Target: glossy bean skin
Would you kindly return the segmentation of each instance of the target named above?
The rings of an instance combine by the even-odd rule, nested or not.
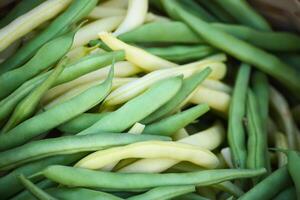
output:
[[[72,32],[67,34],[53,40],[47,43],[40,48],[37,52],[27,63],[20,67],[16,69],[7,72],[0,75],[0,84],[5,86],[5,89],[0,91],[0,97],[1,99],[7,96],[17,88],[23,83],[38,74],[50,67],[51,65],[55,64],[58,60],[64,56],[71,47],[73,40],[74,32]]]
[[[143,25],[129,32],[123,34],[119,36],[119,39],[126,42],[131,43],[129,42],[136,43],[145,43],[149,42],[154,43],[171,43],[173,42],[178,43],[191,44],[196,43],[200,43],[201,41],[197,35],[190,30],[186,25],[180,22],[153,22],[155,23],[151,23]],[[176,32],[170,31],[171,30],[176,30]],[[160,34],[163,33],[165,34]]]
[[[186,110],[170,116],[152,124],[147,125],[144,130],[142,134],[150,134],[159,135],[170,136],[180,129],[183,128],[189,124],[208,111],[209,111],[209,106],[206,104],[202,104],[195,106]]]
[[[147,116],[156,110],[170,100],[179,90],[182,84],[182,76],[178,76],[165,79],[157,83],[152,86],[142,94],[130,100],[121,107],[115,111],[108,114],[102,118],[90,127],[78,133],[79,135],[92,134],[104,132],[121,132],[125,130],[131,126],[135,123],[140,121]],[[129,116],[130,114],[130,118],[125,116]]]
[[[56,164],[67,165],[71,164],[77,161],[85,155],[87,153],[77,153],[79,154],[61,155],[55,156],[39,160],[23,165],[18,168],[17,168],[6,175],[0,178],[0,192],[1,198],[5,199],[14,195],[21,191],[23,188],[18,179],[19,174],[25,174],[23,175],[28,176],[42,170],[48,166]],[[35,178],[37,179],[32,179],[33,182],[36,182],[40,180],[40,178]]]
[[[210,185],[228,180],[239,178],[247,178],[256,176],[265,173],[265,169],[252,170],[238,169],[207,170],[198,172],[180,173],[152,174],[135,173],[129,174],[116,173],[99,171],[95,171],[87,169],[78,168],[54,165],[47,168],[36,175],[42,175],[51,180],[68,186],[78,186],[100,188],[128,190],[139,189],[147,189],[155,187],[164,186],[187,185],[195,185],[199,186]]]
[[[0,161],[0,170],[12,169],[22,164],[39,159],[56,155],[65,154],[71,154],[81,152],[86,152],[104,149],[108,147],[124,145],[139,141],[155,140],[169,140],[169,137],[157,136],[144,135],[122,134],[116,134],[103,133],[101,134],[96,134],[81,136],[66,136],[57,138],[53,138],[35,141],[25,144],[16,148],[5,151],[0,153],[1,156]]]
[[[238,199],[243,200],[264,199],[266,200],[271,199],[277,195],[280,191],[291,185],[291,181],[292,181],[290,177],[286,166],[283,167],[278,169],[259,183],[252,188],[242,196]]]
[[[112,83],[113,75],[113,67],[109,74],[107,79],[102,83],[98,85],[92,87],[80,94],[60,104],[56,105],[49,109],[43,112],[28,119],[12,129],[6,134],[0,135],[0,150],[6,150],[17,146],[25,143],[31,139],[47,131],[48,131],[88,110],[96,105],[102,101],[107,95],[110,92]],[[80,103],[85,102],[84,105]]]
[[[290,173],[292,179],[295,186],[297,197],[298,200],[300,197],[300,176],[299,172],[300,162],[300,157],[299,152],[295,151],[287,151],[288,165],[287,163],[289,173]]]
[[[28,191],[38,199],[41,200],[58,200],[47,193],[38,187],[28,179],[22,174],[19,177],[20,182],[21,182]]]
[[[177,2],[171,1],[162,1],[168,6],[173,8],[178,16],[190,27],[209,44],[218,49],[222,50],[232,56],[246,63],[248,63],[256,67],[262,71],[270,75],[284,85],[288,89],[297,97],[299,97],[300,83],[299,74],[293,69],[284,63],[277,57],[258,48],[250,44],[236,38],[222,31],[220,31],[204,21],[190,14],[176,3]]]
[[[63,132],[68,133],[75,134],[91,126],[102,118],[108,113],[83,113],[77,117],[59,126],[58,129]]]
[[[232,99],[230,105],[228,125],[228,140],[232,154],[235,167],[240,168],[246,168],[246,160],[247,154],[245,144],[245,131],[243,125],[243,119],[245,115],[246,111],[246,105],[247,91],[250,74],[250,66],[246,64],[242,64],[239,69],[238,74],[236,78],[235,85],[233,92]]]
[[[192,186],[186,185],[188,186],[172,186],[158,187],[150,190],[142,194],[127,198],[127,200],[158,200],[156,199],[165,200],[172,199],[178,196],[188,193],[194,192],[195,190],[195,186],[191,185]]]
[[[181,88],[174,97],[159,109],[148,116],[144,119],[142,121],[143,124],[147,124],[157,120],[173,111],[196,89],[198,85],[202,83],[205,78],[211,73],[211,68],[207,68],[195,74],[190,77],[183,80],[183,83]]]
[[[196,60],[200,60],[217,52],[216,51],[215,49],[209,46],[204,45],[196,46],[181,46],[160,47],[151,47],[144,49],[149,52],[151,52],[150,53],[168,60],[174,62],[179,63],[183,63],[190,62]]]
[[[124,60],[125,55],[123,51],[114,51],[116,52],[102,53],[87,56],[83,58],[78,61],[67,66],[56,80],[54,86],[70,81],[83,75],[90,72],[106,66],[111,63],[114,58],[116,62],[117,61]],[[0,101],[0,122],[4,121],[7,116],[12,112],[14,108],[21,100],[23,98],[35,88],[43,82],[50,75],[52,70],[45,73],[31,79],[27,81],[23,84],[16,90],[7,97]]]
[[[19,2],[5,17],[1,19],[0,24],[0,28],[2,28],[8,24],[16,18],[20,16],[29,11],[43,2],[45,1],[43,0],[26,0]]]
[[[98,0],[92,0],[88,1],[82,0],[75,0],[67,9],[65,12],[60,15],[42,32],[36,37],[17,51],[14,55],[9,58],[4,62],[0,64],[0,73],[16,68],[25,63],[29,59],[30,59],[37,50],[47,42],[56,37],[64,33],[69,29],[71,25],[77,22],[88,14],[97,4]]]
[[[266,31],[270,31],[271,27],[265,19],[261,16],[249,5],[247,1],[224,0],[223,0],[216,0],[216,4],[217,2],[221,7],[232,15],[235,19],[237,21],[241,23],[259,30]]]

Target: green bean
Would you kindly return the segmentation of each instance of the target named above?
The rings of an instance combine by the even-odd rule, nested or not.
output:
[[[291,180],[289,176],[288,171],[286,166],[283,167],[278,169],[259,183],[252,188],[246,193],[241,197],[238,199],[243,200],[263,199],[266,200],[274,198],[278,193],[290,185],[291,185]]]
[[[272,29],[271,28],[267,21],[261,16],[249,5],[247,1],[242,1],[244,0],[239,1],[233,0],[216,0],[216,4],[217,3],[225,10],[229,13],[239,22],[243,24],[254,28],[260,30],[264,31],[268,31]]]
[[[272,199],[275,200],[295,200],[297,199],[295,187],[292,186],[282,191],[277,195],[276,196],[276,197]]]
[[[138,189],[147,189],[155,187],[165,186],[188,185],[206,186],[238,178],[247,178],[261,175],[267,171],[264,169],[253,170],[249,169],[231,169],[209,170],[185,173],[167,173],[163,174],[133,173],[128,174],[124,173],[116,173],[100,171],[56,165],[52,165],[34,176],[42,175],[51,180],[61,184],[73,187],[88,187],[96,188],[129,190]]]
[[[23,83],[48,68],[59,60],[63,56],[64,56],[71,47],[73,40],[74,32],[72,32],[67,34],[53,40],[47,43],[40,48],[37,52],[27,63],[20,67],[16,69],[7,72],[0,75],[0,84],[5,86],[6,89],[0,90],[0,99],[6,96],[9,94]]]
[[[174,200],[184,200],[182,199],[187,200],[209,200],[208,198],[201,196],[195,193],[189,193],[191,194],[187,194],[177,197],[178,198],[174,198]]]
[[[287,150],[287,151],[288,165],[287,163],[289,174],[290,174],[295,186],[297,195],[297,199],[299,199],[300,197],[300,176],[299,172],[300,166],[300,156],[297,151],[291,151]]]
[[[239,69],[235,82],[235,86],[233,92],[232,99],[230,105],[228,125],[228,140],[232,154],[233,158],[233,162],[236,168],[245,168],[246,164],[247,154],[245,144],[245,133],[243,125],[243,121],[246,111],[246,101],[247,91],[250,73],[250,66],[246,64],[242,64]]]
[[[43,2],[45,1],[43,0],[23,0],[19,2],[9,13],[5,15],[5,17],[1,19],[0,24],[0,28],[2,28],[11,22],[18,17],[24,14],[29,11]]]
[[[16,148],[5,151],[0,153],[0,170],[5,170],[14,168],[22,164],[30,162],[39,159],[56,155],[65,154],[71,154],[81,152],[100,150],[109,147],[129,144],[134,142],[152,140],[169,140],[169,137],[159,136],[140,135],[128,134],[116,134],[103,133],[101,134],[96,134],[80,136],[66,136],[57,138],[53,138],[35,141],[25,144]]]
[[[229,181],[227,181],[211,186],[214,188],[218,189],[222,191],[224,191],[234,196],[235,197],[239,197],[243,195],[244,193],[239,187]]]
[[[83,75],[90,72],[103,67],[111,63],[114,58],[116,62],[117,61],[124,60],[124,55],[125,57],[124,51],[114,51],[116,52],[102,53],[98,53],[84,57],[77,62],[70,65],[66,67],[55,82],[54,86],[70,81]],[[23,98],[46,79],[51,73],[51,70],[34,78],[29,80],[23,84],[9,96],[0,102],[0,122],[4,120],[10,114],[21,99]]]
[[[179,63],[184,63],[202,59],[215,53],[217,53],[215,49],[209,46],[204,45],[201,45],[197,46],[180,46],[160,47],[150,47],[144,49],[149,52],[151,52],[150,53],[168,60],[171,61]]]
[[[127,200],[155,200],[159,199],[160,200],[164,200],[173,199],[173,198],[183,194],[190,193],[195,191],[195,186],[191,185],[188,185],[184,186],[170,186],[158,187],[150,190],[142,194],[127,198]]]
[[[162,80],[152,86],[142,94],[132,99],[126,103],[121,107],[115,111],[108,114],[102,118],[97,122],[90,127],[80,132],[79,135],[83,135],[93,133],[98,133],[102,131],[107,132],[121,132],[129,128],[135,123],[140,121],[156,110],[170,100],[179,90],[182,84],[182,76],[176,76],[178,77],[173,77]]]
[[[123,34],[119,36],[119,40],[120,39],[128,43],[150,43],[148,42],[155,43],[188,43],[190,44],[201,43],[201,39],[194,33],[189,29],[189,27],[184,24],[180,22],[152,22],[154,23],[145,24],[133,30]],[[177,31],[172,31],[172,30],[176,30]]]
[[[55,156],[39,160],[23,165],[4,176],[0,178],[0,196],[5,199],[14,195],[22,190],[23,188],[17,177],[21,174],[23,174],[26,176],[30,175],[42,170],[47,167],[47,166],[56,164],[67,165],[71,164],[77,161],[85,155],[87,153],[80,153],[76,154],[64,155]],[[37,178],[32,180],[34,182],[41,180]]]
[[[17,51],[14,55],[9,58],[4,62],[0,64],[0,73],[16,68],[23,64],[42,46],[47,42],[61,34],[67,31],[71,25],[75,23],[87,15],[97,4],[98,0],[92,0],[88,1],[84,0],[75,0],[67,9],[65,12],[60,15],[42,32],[36,37]]]
[[[272,76],[279,81],[290,90],[298,97],[300,96],[299,89],[300,91],[300,83],[299,74],[295,70],[291,68],[280,60],[275,56],[264,51],[247,43],[232,36],[213,27],[204,21],[199,18],[197,18],[190,14],[182,8],[177,5],[175,1],[169,0],[171,1],[162,1],[166,4],[175,4],[174,8],[182,20],[186,23],[199,35],[207,42],[213,46],[226,52],[230,55],[237,58],[243,62],[251,64],[255,66],[264,72]]]
[[[50,193],[53,196],[61,200],[71,200],[69,199],[76,200],[83,200],[81,199],[90,200],[101,200],[99,199],[108,200],[122,200],[122,198],[120,198],[111,194],[100,191],[93,190],[84,188],[51,188],[46,190],[46,192]]]
[[[248,145],[247,164],[247,168],[263,168],[263,167],[267,168],[265,164],[270,162],[268,160],[266,163],[267,157],[266,159],[267,151],[267,134],[263,130],[261,115],[259,115],[260,110],[259,109],[258,105],[257,100],[253,92],[249,88],[248,92],[247,101],[247,106],[246,110],[247,114],[246,113],[247,119]],[[256,179],[255,182],[259,180]]]
[[[205,78],[211,73],[211,68],[207,68],[183,80],[183,83],[181,88],[177,94],[169,101],[165,104],[162,107],[151,114],[144,119],[142,121],[143,124],[147,124],[157,120],[168,114],[173,111],[196,89],[198,85],[202,83]]]
[[[250,43],[256,46],[267,50],[274,51],[299,51],[300,49],[299,45],[300,41],[300,37],[295,34],[286,32],[268,32],[256,30],[252,28],[245,26],[241,25],[229,24],[216,23],[212,23],[211,25],[216,28],[220,30],[228,33],[240,39]]]
[[[35,185],[23,175],[21,174],[19,177],[20,181],[29,192],[34,195],[37,199],[42,200],[55,200],[57,199],[53,197]]]
[[[25,120],[33,114],[37,108],[38,103],[39,104],[40,100],[46,91],[50,88],[57,78],[61,73],[66,65],[68,60],[64,57],[58,64],[56,68],[51,73],[43,83],[36,88],[25,98],[16,106],[12,115],[2,130],[3,133],[8,131],[14,127],[21,122]]]
[[[180,129],[183,128],[192,122],[205,113],[209,110],[209,106],[206,104],[202,104],[195,106],[177,114],[172,115],[157,122],[147,125],[142,133],[144,134],[148,134],[161,135],[170,136]]]
[[[79,132],[91,126],[98,121],[104,116],[108,114],[109,113],[84,113],[80,115],[63,124],[58,127],[59,130],[66,133],[70,133],[74,134]]]
[[[299,61],[300,63],[300,54],[294,53],[288,53],[290,54],[286,53],[284,54],[282,53],[278,53],[277,56],[279,56],[283,61],[291,66],[296,70],[299,72],[300,70]]]
[[[36,200],[36,198],[27,190],[23,190],[23,191],[19,193],[15,196],[12,198],[10,199],[13,200]],[[41,181],[37,183],[36,182],[36,186],[37,186],[42,189],[45,189],[56,186],[56,183],[53,182],[49,180],[45,179]]]
[[[216,2],[216,0],[209,0],[211,1],[203,0],[198,0],[198,2],[202,5],[210,12],[216,16],[219,20],[227,23],[231,23],[235,22],[235,19],[230,15],[230,11],[229,13],[225,10],[219,5]]]
[[[80,94],[74,97],[69,100],[62,103],[54,106],[47,110],[23,122],[5,134],[0,135],[0,150],[5,150],[23,144],[33,138],[71,119],[88,110],[96,105],[102,101],[110,91],[112,83],[113,75],[113,67],[106,80],[102,83],[98,85],[92,87]],[[84,104],[81,103],[84,102]]]

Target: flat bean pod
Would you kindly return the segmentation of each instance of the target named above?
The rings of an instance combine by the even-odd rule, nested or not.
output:
[[[127,198],[127,200],[156,200],[158,199],[162,200],[166,200],[188,193],[194,192],[195,190],[195,186],[191,185],[191,186],[186,185],[188,186],[170,186],[158,187],[150,190],[142,194]]]
[[[148,124],[149,123],[159,119],[167,114],[171,113],[176,108],[194,91],[198,85],[202,83],[207,76],[211,73],[211,68],[207,68],[183,80],[183,83],[181,88],[177,94],[168,102],[159,109],[151,114],[142,121],[142,123]]]
[[[143,134],[148,134],[161,135],[170,136],[180,129],[183,128],[192,122],[205,113],[209,111],[209,106],[206,104],[202,104],[195,106],[186,110],[170,116],[163,119],[157,122],[155,122],[146,126],[143,132]]]
[[[115,111],[108,114],[102,118],[97,122],[90,127],[80,132],[79,135],[82,135],[94,133],[98,133],[102,131],[109,132],[121,132],[129,128],[135,123],[140,121],[163,105],[171,99],[179,90],[182,84],[182,77],[173,77],[161,81],[155,84],[151,87],[145,92],[129,101],[121,107]],[[131,117],[124,117],[129,115]]]
[[[157,136],[142,135],[124,134],[109,134],[103,133],[101,134],[94,134],[83,136],[66,136],[57,138],[53,138],[36,141],[31,142],[10,150],[5,151],[0,153],[1,154],[0,165],[0,170],[5,170],[14,168],[22,164],[39,159],[56,155],[65,154],[71,154],[81,152],[85,152],[98,150],[103,149],[109,147],[128,144],[139,141],[154,140],[169,140],[169,137]]]
[[[24,63],[43,45],[47,42],[61,34],[65,32],[69,29],[71,25],[75,23],[87,15],[97,4],[98,0],[92,0],[88,1],[82,0],[76,0],[70,5],[66,11],[59,16],[42,32],[36,37],[17,51],[17,52],[3,63],[1,63],[0,68],[0,73],[18,67]]]
[[[110,189],[132,190],[135,189],[147,189],[155,187],[165,186],[188,185],[204,186],[239,178],[248,178],[260,175],[267,171],[264,169],[230,169],[208,170],[195,172],[183,173],[150,174],[139,173],[127,174],[98,171],[87,169],[54,165],[47,168],[36,175],[42,175],[51,180],[67,186],[76,187],[88,187]]]
[[[169,142],[151,141],[149,142],[141,142],[133,144],[128,145],[123,147],[117,147],[98,151],[88,155],[76,163],[75,167],[78,167],[92,169],[100,169],[106,165],[111,163],[117,161],[129,158],[158,158],[175,159],[179,161],[188,161],[206,168],[215,168],[219,162],[216,156],[211,152],[203,148],[188,144],[184,144],[173,142]]]
[[[71,119],[88,110],[102,101],[107,95],[110,91],[112,82],[113,74],[113,67],[107,79],[103,83],[98,85],[91,88],[79,95],[63,103],[59,104],[55,106],[50,109],[30,118],[17,126],[5,134],[0,135],[0,150],[6,150],[19,145],[23,144],[33,138],[41,134],[46,131],[50,130],[63,123]],[[86,102],[82,105],[81,102]]]

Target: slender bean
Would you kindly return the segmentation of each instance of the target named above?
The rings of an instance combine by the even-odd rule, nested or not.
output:
[[[206,104],[202,104],[195,106],[186,110],[170,116],[159,121],[148,125],[144,128],[143,134],[148,134],[161,135],[170,136],[180,129],[183,128],[195,120],[202,115],[209,111],[209,106]]]
[[[163,58],[170,61],[178,63],[184,63],[188,62],[202,59],[215,53],[217,53],[215,49],[209,46],[203,45],[199,45],[201,46],[180,46],[160,47],[155,47],[145,48],[146,51],[150,52],[150,53]]]
[[[181,88],[177,94],[169,101],[158,110],[154,112],[144,119],[143,118],[142,123],[147,124],[154,121],[159,119],[173,111],[176,108],[195,90],[198,85],[202,83],[205,78],[210,74],[212,70],[209,68],[207,68],[199,72],[184,80]]]
[[[149,141],[151,142],[141,142],[133,144],[128,145],[123,147],[117,147],[98,151],[88,155],[76,163],[75,167],[78,167],[90,169],[100,169],[110,163],[121,160],[129,158],[158,158],[175,159],[181,161],[188,161],[206,168],[215,168],[219,162],[216,156],[211,152],[203,148],[188,144],[184,144],[173,142]]]
[[[193,32],[189,28],[188,26],[183,23],[179,22],[152,22],[154,23],[145,24],[129,32],[123,34],[119,36],[119,39],[128,43],[177,43],[190,44],[201,43],[202,40]],[[175,29],[177,31],[171,31]]]
[[[288,146],[286,137],[283,133],[277,132],[275,134],[275,148],[282,149],[288,149]],[[287,164],[287,156],[282,152],[278,151],[276,152],[277,156],[278,166],[279,168]]]
[[[49,42],[42,46],[32,58],[25,64],[19,68],[9,71],[0,75],[0,84],[5,86],[5,89],[0,91],[0,98],[2,98],[9,94],[23,83],[48,68],[55,63],[62,57],[67,53],[71,46],[73,41],[74,32],[72,32],[67,34],[53,40]]]
[[[112,7],[108,7],[100,5],[101,6],[97,6],[89,13],[88,18],[97,19],[105,18],[115,16],[125,16],[126,14],[126,10],[121,8]]]
[[[95,134],[83,136],[66,136],[57,138],[53,138],[36,141],[31,142],[23,145],[16,148],[5,151],[0,153],[1,156],[0,161],[0,169],[5,170],[14,168],[22,164],[39,159],[55,155],[66,154],[71,154],[79,152],[83,152],[92,151],[103,149],[109,147],[121,145],[129,144],[133,142],[151,140],[169,140],[169,137],[157,136],[142,135],[124,134],[108,134],[104,133],[102,134]]]
[[[0,135],[0,150],[6,150],[19,145],[23,144],[28,141],[34,137],[39,135],[46,131],[50,130],[55,127],[71,119],[88,110],[96,105],[102,101],[110,91],[112,82],[113,74],[113,67],[106,80],[102,83],[89,89],[81,94],[63,103],[57,105],[25,121],[14,128],[5,134]],[[82,105],[81,102],[86,102]]]
[[[37,199],[42,200],[57,200],[57,199],[53,197],[46,192],[41,189],[35,185],[23,175],[20,175],[19,178],[21,182],[27,190],[37,198]]]
[[[6,175],[0,178],[0,192],[1,198],[5,199],[14,195],[21,191],[23,188],[22,184],[19,182],[18,177],[20,174],[24,174],[26,176],[36,173],[42,170],[48,166],[58,164],[64,165],[68,165],[73,163],[77,161],[85,155],[87,154],[85,153],[80,153],[76,154],[64,155],[55,156],[39,160],[23,165],[18,168],[17,168]],[[40,180],[40,178],[36,178],[31,181],[36,182]]]
[[[77,62],[70,65],[65,68],[56,81],[54,85],[58,85],[69,81],[79,77],[85,74],[105,66],[111,63],[114,58],[116,62],[124,59],[124,51],[115,51],[117,52],[104,53],[96,54],[87,56],[81,59]],[[40,75],[34,78],[27,81],[23,84],[9,96],[0,102],[0,122],[6,119],[13,110],[18,103],[23,98],[46,79],[50,75],[50,71]]]
[[[43,23],[53,18],[63,10],[67,7],[71,0],[54,0],[52,1],[47,1],[27,12],[15,19],[7,25],[4,27],[0,29],[0,51],[4,50],[7,47],[14,42],[19,39],[23,36],[30,32]]]
[[[271,28],[267,21],[261,16],[249,5],[247,1],[224,0],[216,0],[216,1],[220,6],[234,17],[236,21],[259,30],[267,31],[271,30]]]
[[[102,131],[109,132],[121,132],[132,126],[135,123],[140,121],[156,110],[170,100],[179,90],[182,84],[182,77],[173,77],[161,81],[155,84],[151,87],[145,92],[129,101],[121,107],[115,111],[108,114],[102,118],[97,122],[90,127],[80,132],[79,135],[91,134],[92,133],[94,134]],[[125,117],[129,115],[131,117]]]
[[[16,53],[4,62],[0,64],[0,73],[16,68],[25,63],[29,58],[33,56],[38,49],[47,42],[61,34],[67,31],[71,25],[77,22],[87,15],[97,4],[97,0],[92,0],[88,1],[84,0],[76,0],[69,6],[67,10],[59,16],[43,31],[36,37],[17,51]]]
[[[253,92],[250,89],[248,90],[246,114],[247,118],[247,126],[246,124],[248,135],[248,143],[247,148],[248,146],[247,161],[247,168],[262,168],[270,169],[270,166],[267,168],[267,164],[270,165],[270,162],[266,157],[268,153],[267,146],[267,135],[265,131],[263,129],[263,123],[260,113],[257,100]],[[259,180],[254,180],[257,181]]]
[[[203,81],[202,85],[207,88],[218,91],[227,93],[228,94],[232,94],[232,90],[231,86],[230,86],[225,83],[218,80],[208,79],[207,79]]]
[[[199,4],[197,3],[193,0],[184,0],[180,2],[182,3],[182,4],[188,8],[186,9],[190,9],[191,13],[192,13],[197,16],[201,18],[206,21],[210,22],[214,22],[218,21],[218,19],[206,10]]]
[[[192,186],[186,185],[188,186],[170,186],[158,187],[150,190],[142,194],[127,198],[127,200],[158,200],[156,199],[165,200],[172,199],[178,196],[188,193],[194,192],[195,190],[195,186],[191,185]]]
[[[299,96],[300,84],[299,74],[293,69],[288,66],[275,56],[249,44],[232,36],[213,27],[204,21],[199,18],[197,18],[187,12],[187,11],[180,7],[175,2],[171,0],[172,1],[162,1],[170,4],[175,4],[175,9],[182,20],[186,23],[199,35],[206,41],[214,47],[222,50],[244,62],[251,64],[266,73],[270,75],[279,81],[297,96]]]
[[[214,188],[218,189],[222,191],[224,191],[234,196],[235,197],[239,197],[243,195],[244,193],[240,188],[231,182],[230,181],[226,181],[212,186]]]
[[[290,187],[282,191],[274,198],[272,199],[275,200],[296,200],[297,198],[295,187],[291,186],[293,187]]]
[[[256,46],[267,50],[274,51],[299,51],[300,47],[297,45],[300,41],[300,37],[295,34],[287,32],[272,32],[260,31],[246,26],[240,25],[231,24],[213,23],[212,26],[220,30],[228,33],[240,39],[250,43]]]
[[[73,200],[80,200],[84,199],[89,200],[101,200],[99,199],[108,200],[122,200],[122,198],[120,198],[111,194],[100,191],[93,190],[84,188],[50,188],[45,191],[47,192],[53,196],[61,200],[68,200],[72,199]]]
[[[240,168],[245,168],[246,166],[247,154],[245,144],[245,133],[243,125],[243,120],[245,116],[246,110],[246,103],[247,91],[250,73],[250,66],[246,64],[242,64],[239,70],[236,78],[235,85],[232,98],[230,105],[229,115],[228,128],[228,140],[232,154],[235,167]]]
[[[286,166],[283,167],[278,169],[266,178],[249,190],[249,191],[239,198],[241,200],[266,199],[264,200],[272,199],[281,191],[290,185],[291,185],[291,180],[289,176],[288,171]]]
[[[36,175],[42,175],[51,180],[67,186],[76,187],[85,187],[117,189],[125,190],[140,189],[147,189],[155,187],[165,186],[188,185],[204,186],[239,178],[248,178],[260,175],[267,171],[264,169],[253,170],[247,169],[230,169],[208,170],[198,172],[180,173],[152,174],[145,174],[141,173],[131,174],[114,173],[110,172],[97,171],[86,169],[54,165],[47,168]]]
[[[0,28],[2,28],[11,22],[18,17],[29,11],[37,6],[43,2],[45,1],[43,0],[24,0],[20,2],[13,8],[13,9],[0,20]]]
[[[287,154],[288,162],[287,167],[288,165],[288,171],[291,176],[292,179],[295,186],[297,197],[298,200],[300,197],[300,176],[299,172],[300,164],[300,156],[298,152],[296,151],[289,151],[288,149]]]

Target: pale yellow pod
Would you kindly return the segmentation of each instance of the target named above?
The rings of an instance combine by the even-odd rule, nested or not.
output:
[[[51,19],[57,15],[67,7],[71,1],[72,0],[53,0],[49,1],[46,1],[35,8],[17,18],[9,24],[1,29],[0,30],[0,52],[3,50],[15,41],[28,33],[43,23],[50,19]]]
[[[108,149],[95,152],[87,156],[79,161],[74,167],[79,167],[91,169],[100,169],[106,165],[112,162],[117,161],[124,159],[131,158],[168,158],[175,159],[179,161],[188,161],[206,168],[215,168],[219,162],[217,157],[211,152],[203,148],[192,145],[184,144],[168,141],[169,142],[161,141],[149,141],[145,142],[140,142],[120,147],[116,147]]]
[[[118,36],[131,30],[143,24],[147,14],[148,8],[148,0],[129,0],[128,7],[126,15],[124,19],[117,29],[113,34],[116,36]]]
[[[47,105],[44,106],[44,109],[48,109],[58,104],[66,101],[76,96],[90,88],[97,85],[101,84],[105,79],[104,77],[103,79],[89,82],[86,83],[76,87],[64,92],[62,95],[58,96],[50,101]],[[112,82],[112,86],[111,90],[113,90],[119,87],[132,81],[136,80],[136,78],[114,78]]]
[[[210,79],[206,79],[202,82],[202,86],[203,86],[210,89],[218,91],[228,93],[226,94],[231,94],[232,92],[232,88],[228,85],[218,80]]]
[[[140,78],[139,79],[121,87],[109,94],[105,101],[105,106],[109,106],[116,105],[124,103],[145,91],[147,89],[152,85],[157,82],[166,78],[174,76],[182,75],[186,78],[208,67],[212,68],[212,72],[209,76],[209,78],[222,77],[226,72],[226,65],[223,63],[217,62],[208,58],[194,63],[193,63],[174,68],[157,70],[149,73]]]
[[[85,84],[91,82],[104,79],[108,74],[111,67],[111,65],[105,67],[86,74],[66,83],[61,84],[52,88],[47,92],[43,98],[42,103],[44,104],[63,94],[67,91]],[[130,63],[126,61],[119,61],[114,64],[114,77],[129,77],[141,72],[141,69]]]
[[[109,17],[116,16],[125,16],[126,14],[126,10],[121,8],[109,7],[101,6],[97,6],[89,13],[88,18],[97,19]]]
[[[274,133],[276,134],[273,133],[275,137],[275,147],[279,149],[288,149],[288,144],[287,139],[285,134],[278,132]],[[277,155],[278,167],[279,168],[285,165],[286,163],[287,165],[287,157],[285,153],[278,151],[277,150],[276,155]]]
[[[228,94],[227,93],[214,90],[210,89],[207,88],[202,86],[198,86],[197,90],[193,93],[193,96],[188,101],[194,104],[199,104],[206,103],[210,106],[209,107],[218,112],[222,114],[227,115],[229,107],[231,96]]]
[[[234,168],[233,166],[231,152],[229,147],[226,147],[221,149],[221,153],[226,163],[229,168]]]
[[[125,52],[125,58],[130,62],[140,67],[145,71],[153,71],[159,69],[174,67],[178,66],[178,65],[174,63],[161,58],[157,56],[151,54],[140,48],[129,45],[113,36],[111,33],[103,32],[98,34],[100,38],[107,46],[113,50],[124,50]]]
[[[172,139],[175,141],[176,141],[189,136],[189,135],[185,128],[183,128],[179,130],[172,135]]]
[[[208,129],[199,132],[187,137],[181,139],[176,142],[194,145],[203,148],[207,149],[212,150],[219,146],[223,142],[225,134],[224,127],[220,122],[216,122],[213,126]],[[166,170],[180,162],[175,159],[157,158],[148,158],[146,159],[142,159],[135,162],[119,170],[119,172],[130,173],[158,173]]]
[[[145,127],[145,125],[137,122],[138,123],[136,123],[129,129],[128,133],[133,134],[141,134],[143,131]]]
[[[105,2],[100,4],[100,6],[107,7],[118,8],[122,9],[126,9],[128,6],[128,0],[107,0],[109,1],[105,1]]]
[[[104,18],[90,23],[82,27],[77,31],[75,35],[74,40],[72,47],[77,47],[82,45],[86,45],[90,40],[93,40],[98,38],[98,33],[104,31],[110,31],[108,32],[115,30],[122,21],[124,17],[122,16],[111,16],[113,17]]]
[[[171,19],[160,15],[155,14],[151,12],[148,12],[145,19],[145,23],[156,22],[167,22],[171,21]]]

